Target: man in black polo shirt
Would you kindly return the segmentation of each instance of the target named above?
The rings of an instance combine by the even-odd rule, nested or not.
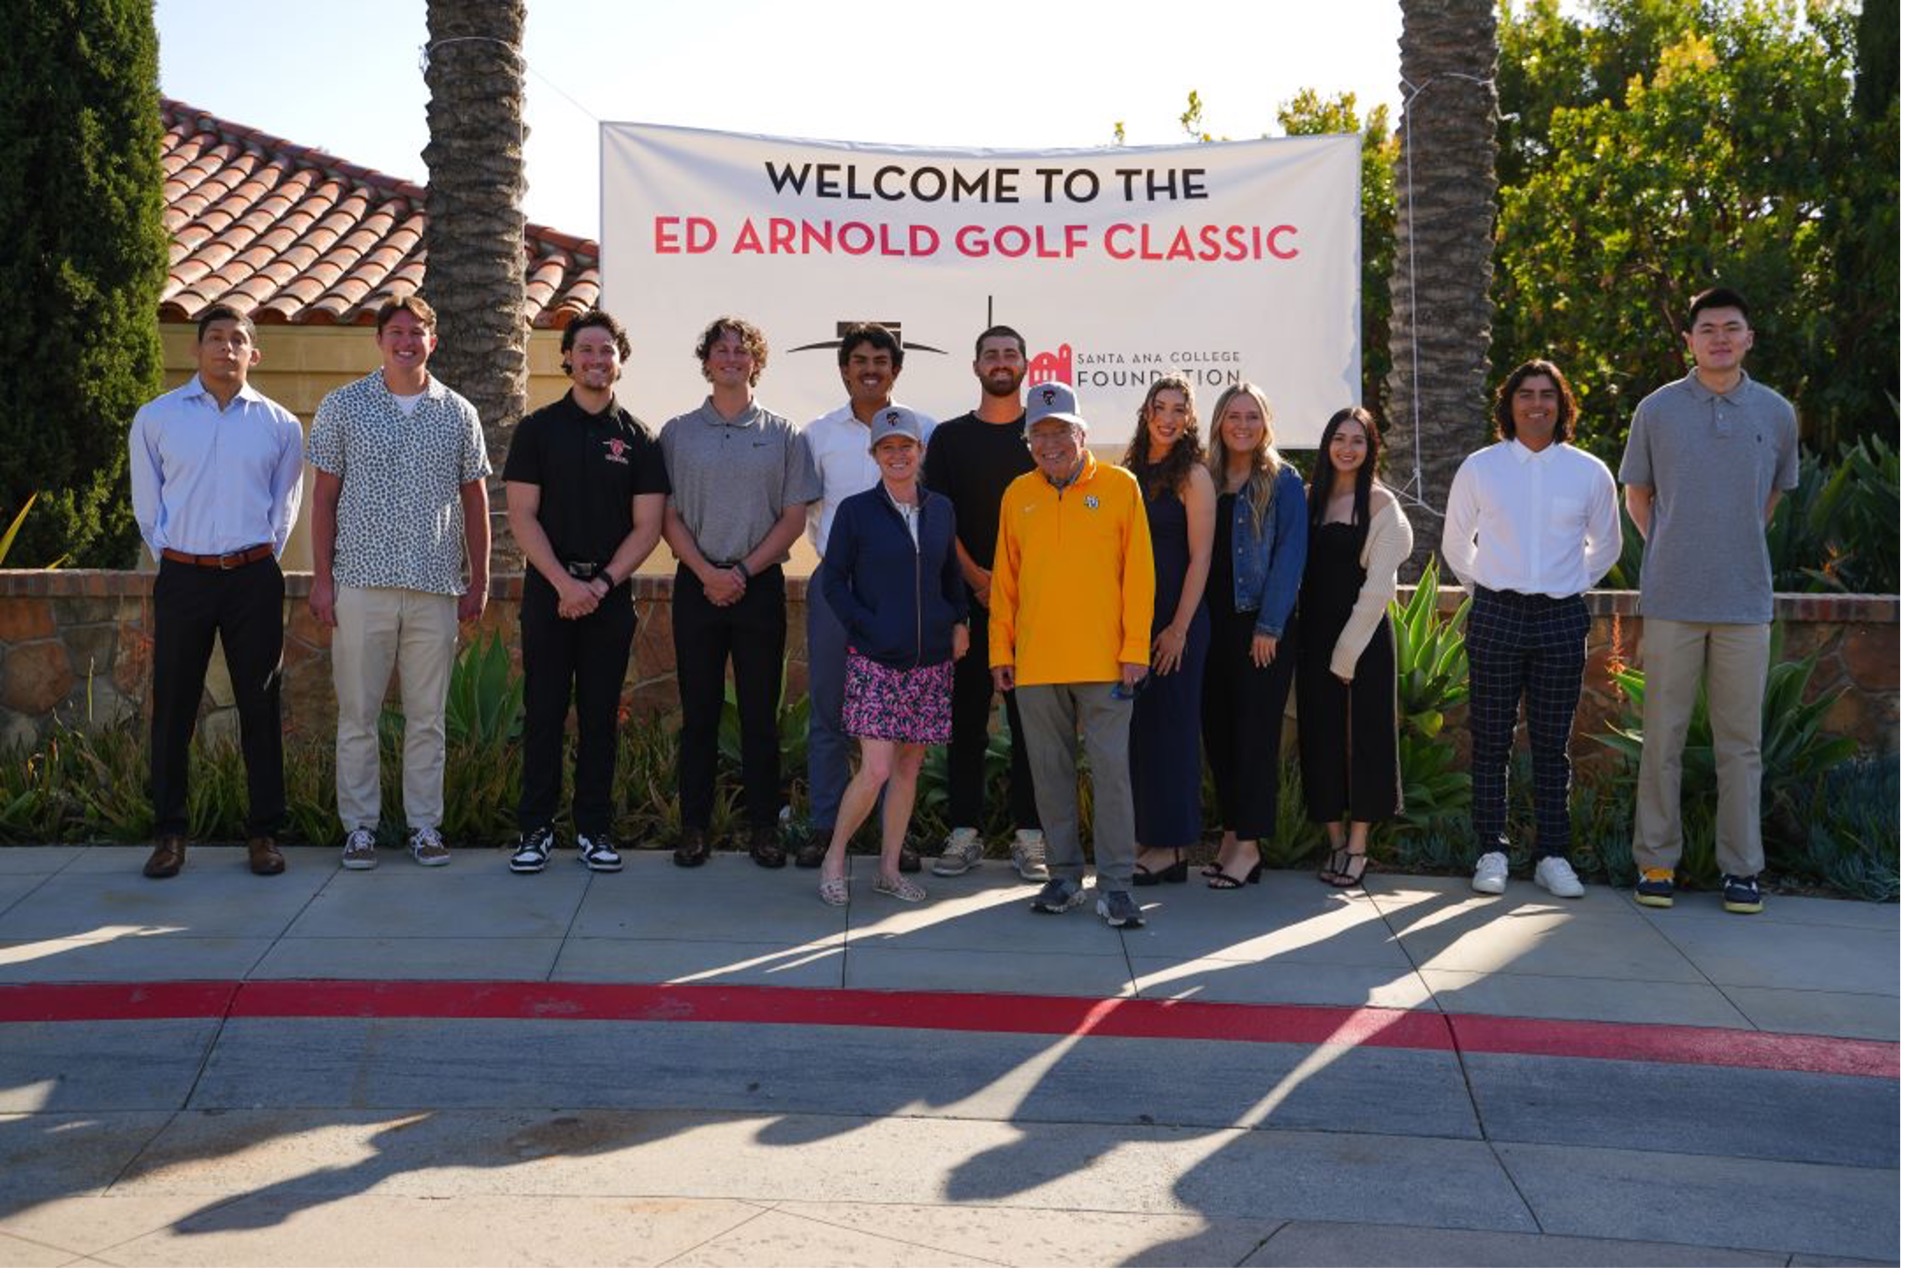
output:
[[[981,402],[977,410],[941,424],[932,435],[921,472],[924,485],[949,497],[956,510],[957,556],[970,592],[971,642],[966,656],[956,663],[951,741],[948,750],[950,834],[931,871],[944,877],[964,873],[985,854],[981,837],[985,760],[994,691],[987,647],[987,610],[1002,495],[1013,479],[1035,467],[1025,439],[1020,389],[1027,370],[1024,338],[1010,326],[992,326],[977,337],[973,370],[980,384]],[[1016,831],[1012,856],[1015,867],[1027,881],[1047,881],[1046,849],[1037,814],[1015,694],[1004,694],[1011,738],[1010,805]]]
[[[525,682],[525,719],[519,844],[508,865],[513,873],[539,873],[550,859],[560,790],[564,724],[574,686],[578,734],[573,813],[580,859],[592,871],[616,872],[623,865],[609,830],[617,713],[635,628],[629,578],[658,543],[669,486],[660,449],[644,424],[615,401],[614,386],[632,349],[622,324],[603,311],[593,309],[570,321],[562,338],[563,368],[573,384],[563,399],[524,417],[516,427],[504,472],[510,527],[527,561],[521,613],[521,645]]]

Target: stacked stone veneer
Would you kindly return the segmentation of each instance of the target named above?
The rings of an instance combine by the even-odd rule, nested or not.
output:
[[[103,724],[143,714],[151,668],[151,572],[71,571],[0,571],[0,750],[33,743],[58,719],[74,725]],[[1816,652],[1821,657],[1811,692],[1835,695],[1826,727],[1881,752],[1899,749],[1900,599],[1890,595],[1779,595],[1776,608],[1790,656]],[[285,727],[291,736],[328,738],[336,715],[328,661],[329,632],[315,623],[304,605],[310,576],[296,573],[287,578],[288,616],[285,668]],[[1580,750],[1593,757],[1598,746],[1585,740],[1615,714],[1617,695],[1608,674],[1612,659],[1633,662],[1641,626],[1633,592],[1592,593],[1591,668],[1577,722]],[[626,693],[637,714],[677,707],[670,614],[671,577],[641,577],[634,583],[639,625]],[[486,616],[466,637],[499,631],[515,654],[521,576],[498,577]],[[803,636],[806,581],[789,580],[789,679],[792,693],[805,687]],[[204,725],[216,735],[236,730],[222,657],[215,655],[208,678]],[[1446,588],[1441,602],[1449,612],[1463,594]]]

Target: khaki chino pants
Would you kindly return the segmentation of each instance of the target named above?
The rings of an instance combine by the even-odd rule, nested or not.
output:
[[[1752,876],[1765,866],[1761,834],[1762,710],[1769,655],[1768,624],[1702,624],[1646,617],[1637,653],[1647,678],[1643,714],[1643,742],[1632,853],[1638,868],[1676,868],[1683,850],[1681,793],[1682,757],[1699,679],[1706,680],[1708,715],[1714,742],[1718,792],[1716,846],[1719,869],[1727,875]]]
[[[361,827],[376,830],[380,819],[380,770],[378,721],[394,666],[399,674],[405,729],[403,756],[403,797],[407,822],[413,830],[442,824],[445,757],[445,708],[458,637],[457,597],[404,589],[338,586],[336,604],[337,628],[332,639],[332,669],[339,710],[336,746],[336,784],[340,818],[347,833]]]

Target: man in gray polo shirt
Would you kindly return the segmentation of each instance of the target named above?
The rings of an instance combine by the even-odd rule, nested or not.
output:
[[[776,832],[781,799],[779,737],[776,720],[786,639],[786,597],[781,565],[805,523],[807,505],[823,492],[804,441],[789,421],[757,404],[752,391],[769,358],[761,330],[741,319],[723,315],[704,329],[695,351],[712,391],[701,407],[665,423],[659,438],[672,492],[664,516],[663,537],[679,560],[672,598],[672,622],[683,723],[679,746],[679,783],[682,841],[673,858],[680,867],[700,867],[710,854],[709,826],[714,800],[718,736],[726,668],[733,661],[751,856],[763,867],[780,868],[787,862]]]
[[[1728,288],[1708,288],[1691,301],[1684,337],[1695,366],[1687,376],[1653,391],[1636,409],[1620,470],[1628,513],[1645,538],[1639,609],[1644,621],[1638,652],[1648,683],[1632,851],[1640,875],[1633,897],[1645,906],[1668,907],[1674,903],[1674,873],[1682,852],[1681,787],[1682,754],[1699,678],[1706,686],[1718,784],[1716,846],[1725,911],[1761,912],[1761,721],[1774,593],[1764,530],[1781,493],[1797,486],[1797,425],[1793,407],[1780,395],[1748,378],[1742,364],[1755,339],[1745,300]]]

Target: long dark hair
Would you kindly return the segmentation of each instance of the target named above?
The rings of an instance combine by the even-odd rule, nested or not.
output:
[[[1169,374],[1158,378],[1148,390],[1138,410],[1136,429],[1122,464],[1140,480],[1147,499],[1156,500],[1169,493],[1177,493],[1183,486],[1191,469],[1206,458],[1198,432],[1199,424],[1193,386],[1184,376]],[[1148,418],[1157,395],[1166,390],[1178,391],[1185,397],[1188,415],[1186,425],[1163,460],[1153,464],[1149,459],[1151,442]]]
[[[1339,410],[1332,415],[1325,427],[1314,462],[1308,494],[1309,526],[1315,530],[1323,525],[1336,474],[1329,455],[1332,438],[1346,420],[1356,421],[1362,428],[1367,444],[1367,453],[1354,479],[1353,524],[1361,533],[1368,527],[1370,520],[1370,498],[1382,441],[1371,415],[1363,406],[1350,406]]]
[[[1517,437],[1512,403],[1514,396],[1524,381],[1540,376],[1551,380],[1558,391],[1558,414],[1553,430],[1553,443],[1568,443],[1574,440],[1574,428],[1579,412],[1578,400],[1569,381],[1555,363],[1542,359],[1530,359],[1516,367],[1497,388],[1491,415],[1501,438],[1507,440]]]

